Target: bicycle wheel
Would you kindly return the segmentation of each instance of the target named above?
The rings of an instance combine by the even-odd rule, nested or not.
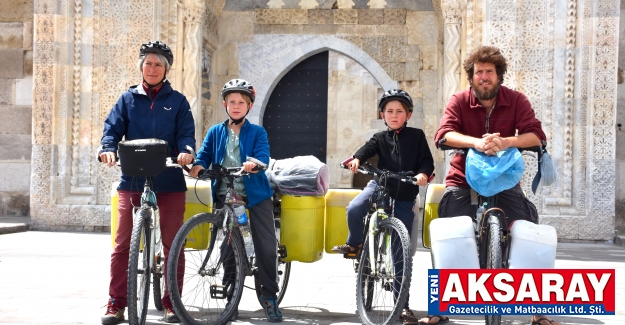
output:
[[[127,288],[128,306],[128,320],[130,325],[141,325],[145,324],[150,291],[150,281],[151,271],[149,266],[150,252],[150,240],[151,240],[149,223],[150,221],[150,211],[145,209],[140,209],[135,216],[130,243],[130,251],[129,255]]]
[[[235,312],[242,295],[244,284],[246,256],[240,233],[236,231],[225,231],[222,227],[224,217],[209,213],[203,213],[193,217],[186,222],[178,232],[172,244],[167,265],[167,283],[170,289],[170,297],[175,311],[184,324],[211,324],[222,325],[228,323]],[[185,247],[188,238],[201,239],[208,239],[205,247]]]
[[[407,230],[401,221],[395,218],[390,218],[380,221],[377,232],[373,237],[373,244],[369,243],[370,236],[365,241],[362,249],[357,278],[357,306],[361,322],[366,325],[380,325],[394,323],[399,320],[399,316],[408,297],[410,285],[412,268],[412,256],[410,238]],[[372,246],[373,251],[369,251]]]
[[[291,262],[285,262],[279,258],[277,271],[278,275],[278,285],[277,300],[278,306],[284,297],[287,288],[290,275],[291,267]],[[254,279],[255,289],[258,301],[263,306],[261,285],[257,271],[254,275]],[[276,237],[278,240],[278,244],[279,246],[280,234],[280,222],[277,217],[275,220],[275,227]]]
[[[160,253],[156,256],[154,268],[156,272],[153,272],[153,290],[154,304],[156,309],[160,311],[164,310],[163,309],[162,300],[162,295],[165,289],[165,279],[161,278],[163,277],[162,267],[163,259]]]
[[[487,227],[485,234],[484,242],[486,246],[485,264],[488,269],[502,268],[502,253],[500,245],[501,232],[499,220],[496,215],[489,215],[487,222]],[[501,315],[485,315],[486,325],[501,325]]]

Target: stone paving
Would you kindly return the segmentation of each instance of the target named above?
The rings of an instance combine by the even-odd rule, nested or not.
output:
[[[0,235],[0,324],[100,324],[100,316],[104,313],[108,290],[110,246],[110,235],[105,233],[78,233],[29,231]],[[285,298],[281,305],[285,324],[359,324],[355,301],[355,275],[351,261],[336,255],[325,254],[320,261],[310,264],[294,262]],[[562,325],[601,324],[625,324],[625,247],[602,244],[581,244],[561,243],[558,247],[556,267],[565,268],[616,268],[617,286],[617,315],[611,316],[581,317],[557,316]],[[416,251],[411,298],[411,307],[418,316],[426,316],[426,276],[430,261],[429,252],[421,247]],[[257,301],[253,290],[246,289],[240,306],[240,315],[235,324],[265,324],[264,315]],[[483,317],[453,317],[449,324],[484,324]],[[529,316],[504,317],[504,325],[529,324]],[[162,315],[151,304],[147,324],[158,324]],[[247,284],[253,288],[253,279],[248,278]]]

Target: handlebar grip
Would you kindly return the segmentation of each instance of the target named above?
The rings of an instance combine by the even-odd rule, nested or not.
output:
[[[339,164],[342,166],[340,167],[347,168],[347,164],[354,160],[355,159],[353,156],[348,158]]]
[[[266,164],[259,160],[255,158],[251,157],[247,157],[246,160],[246,161],[254,163],[257,165],[253,170],[266,170],[268,166]]]
[[[540,146],[532,146],[534,147],[522,148],[518,148],[518,150],[522,152],[523,151],[529,151],[539,153],[541,153],[542,149]]]

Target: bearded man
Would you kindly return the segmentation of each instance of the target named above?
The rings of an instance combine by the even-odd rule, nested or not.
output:
[[[530,103],[525,95],[502,85],[507,68],[507,61],[498,48],[491,46],[480,46],[468,56],[463,65],[471,88],[452,95],[448,103],[435,136],[435,143],[438,147],[440,139],[445,139],[445,145],[457,148],[473,148],[488,155],[494,155],[510,147],[525,148],[541,145],[541,141],[546,141],[546,137]],[[466,155],[455,154],[452,159],[446,179],[446,190],[440,202],[438,212],[439,217],[476,216],[477,200],[472,200],[472,191],[466,179],[465,169]],[[527,199],[519,184],[495,195],[495,205],[505,211],[508,226],[515,220],[526,220],[537,223],[539,219],[535,205]],[[531,320],[531,325],[560,325],[547,316],[534,315]],[[437,316],[430,316],[421,321],[425,324],[436,324],[447,319]]]

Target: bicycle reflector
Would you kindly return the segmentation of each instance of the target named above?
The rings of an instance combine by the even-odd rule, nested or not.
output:
[[[167,141],[156,139],[141,139],[135,140],[120,141],[118,145],[118,152],[122,173],[127,176],[139,176],[152,177],[161,173],[166,167],[166,159],[168,156],[168,145]]]

